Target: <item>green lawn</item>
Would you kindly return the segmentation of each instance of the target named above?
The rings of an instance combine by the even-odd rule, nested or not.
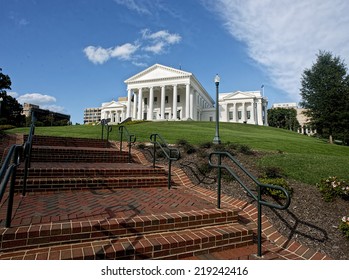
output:
[[[220,135],[222,142],[230,142],[248,145],[251,149],[268,152],[259,162],[262,166],[274,166],[281,167],[288,177],[293,178],[306,183],[315,184],[322,178],[333,176],[349,180],[349,147],[345,146],[331,145],[321,140],[280,129],[242,124],[220,123]],[[180,139],[184,139],[193,144],[199,144],[213,140],[215,129],[215,122],[137,122],[128,124],[126,126],[129,132],[137,136],[137,142],[149,142],[149,138],[152,133],[158,133],[169,143],[174,143]],[[59,127],[36,127],[36,134],[58,136],[93,138],[101,138],[101,126],[91,126],[77,125],[79,126]],[[10,133],[27,133],[29,128],[18,128],[8,131]],[[110,135],[110,139],[116,140],[118,136],[118,128],[113,126],[113,130]]]

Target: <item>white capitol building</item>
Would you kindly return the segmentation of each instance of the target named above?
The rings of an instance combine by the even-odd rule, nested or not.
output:
[[[121,97],[118,101],[114,101],[103,103],[101,108],[91,108],[85,110],[85,124],[86,122],[86,115],[92,110],[99,115],[101,119],[110,119],[110,124],[117,124],[128,118],[135,120],[140,120],[159,121],[164,120],[179,121],[183,120],[206,121],[215,121],[215,112],[214,101],[210,95],[192,73],[158,64],[156,64],[127,79],[125,83],[127,86],[127,97]],[[236,91],[237,92],[219,93],[219,117],[221,122],[230,122],[245,123],[259,125],[267,125],[267,99],[263,97],[260,91],[250,91],[246,92]]]

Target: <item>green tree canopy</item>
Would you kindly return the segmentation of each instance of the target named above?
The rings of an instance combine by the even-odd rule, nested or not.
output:
[[[280,128],[287,129],[295,131],[299,128],[300,125],[297,119],[297,111],[293,108],[274,108],[268,110],[268,122],[269,126]]]
[[[24,116],[21,114],[23,110],[22,104],[21,106],[16,99],[8,95],[7,94],[6,89],[11,89],[11,80],[9,76],[2,73],[2,69],[0,67],[0,100],[2,100],[0,106],[0,124],[8,124],[16,126],[20,126],[24,124]]]
[[[306,115],[311,118],[311,123],[316,129],[319,134],[325,137],[329,137],[330,143],[333,143],[333,137],[347,140],[349,128],[349,79],[347,73],[347,69],[345,64],[340,57],[334,56],[330,52],[320,51],[315,62],[310,69],[306,69],[302,75],[301,86],[302,106],[307,109]]]

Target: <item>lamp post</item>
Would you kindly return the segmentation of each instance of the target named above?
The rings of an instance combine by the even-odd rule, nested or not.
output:
[[[218,99],[219,99],[218,95],[219,91],[219,86],[220,78],[217,73],[214,80],[216,87],[216,128],[215,135],[213,141],[214,144],[220,144],[221,142],[219,135],[219,104]]]

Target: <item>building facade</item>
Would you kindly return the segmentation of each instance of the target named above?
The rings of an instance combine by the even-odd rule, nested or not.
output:
[[[95,108],[86,108],[84,111],[84,124],[88,124],[99,123],[101,120],[101,108],[99,107]]]
[[[178,121],[183,120],[206,121],[215,121],[215,102],[192,73],[158,64],[156,64],[124,81],[127,87],[127,97],[120,98],[116,101],[107,102],[102,104],[100,116],[101,119],[109,119],[110,123],[119,123],[128,118],[135,120],[147,120],[152,121],[165,120]],[[239,91],[235,92],[225,93],[219,95],[219,117],[221,122],[231,122],[246,123],[258,125],[267,125],[267,99],[261,95],[261,91],[254,91],[244,92]]]

